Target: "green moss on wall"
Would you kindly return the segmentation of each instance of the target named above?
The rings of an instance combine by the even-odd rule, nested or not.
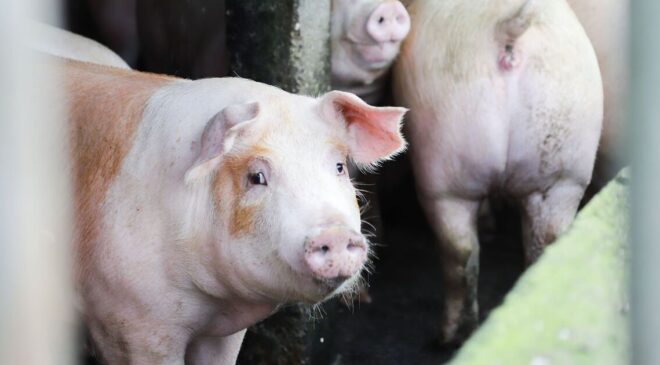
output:
[[[458,365],[500,364],[504,365],[529,364],[537,365],[564,364],[582,364],[617,365],[629,363],[629,301],[627,288],[628,244],[628,171],[624,170],[580,212],[570,230],[546,250],[542,258],[525,273],[505,299],[503,305],[493,312],[483,325],[459,352],[451,364]]]

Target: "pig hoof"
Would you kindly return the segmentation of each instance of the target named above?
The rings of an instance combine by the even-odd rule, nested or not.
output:
[[[474,331],[478,325],[478,321],[476,315],[465,315],[459,323],[453,323],[443,324],[442,329],[441,336],[439,340],[440,346],[443,348],[450,348],[448,349],[459,347]]]
[[[448,333],[444,333],[444,330],[439,340],[439,344],[441,348],[446,349],[452,349],[460,347],[471,335],[475,328],[468,329],[466,328],[461,328],[461,329],[450,334]]]

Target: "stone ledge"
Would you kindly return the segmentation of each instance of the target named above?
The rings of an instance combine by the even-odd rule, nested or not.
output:
[[[518,365],[583,364],[616,365],[629,363],[629,301],[627,288],[629,256],[628,244],[629,180],[629,169],[624,169],[580,212],[569,231],[548,248],[540,260],[523,275],[501,305],[466,343],[449,364],[456,365]]]

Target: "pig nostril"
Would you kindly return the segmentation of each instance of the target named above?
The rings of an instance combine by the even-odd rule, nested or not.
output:
[[[329,252],[330,249],[328,245],[323,245],[321,248],[322,252],[325,253]]]
[[[378,21],[379,24],[382,24],[385,20],[383,16],[381,16]]]

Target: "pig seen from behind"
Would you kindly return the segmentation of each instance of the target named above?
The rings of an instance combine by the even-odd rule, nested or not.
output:
[[[395,98],[410,110],[407,126],[419,199],[439,241],[445,298],[441,326],[442,344],[457,344],[474,329],[478,322],[477,287],[479,268],[479,244],[477,236],[477,215],[481,202],[493,192],[507,194],[521,206],[525,257],[528,264],[534,262],[546,247],[571,224],[585,189],[590,181],[601,128],[603,109],[602,84],[594,51],[582,28],[565,0],[542,1],[538,0],[414,0],[408,9],[412,20],[411,33],[404,43],[394,71]]]
[[[191,81],[56,58],[66,98],[53,97],[54,104],[68,106],[76,219],[76,283],[83,305],[83,313],[100,357],[107,364],[234,364],[246,327],[268,316],[282,304],[294,302],[314,303],[354,288],[369,257],[369,245],[362,233],[356,192],[346,172],[348,159],[365,167],[391,157],[406,147],[399,130],[405,108],[373,108],[351,94],[333,91],[317,98],[293,95],[276,88],[248,80],[232,78]]]

